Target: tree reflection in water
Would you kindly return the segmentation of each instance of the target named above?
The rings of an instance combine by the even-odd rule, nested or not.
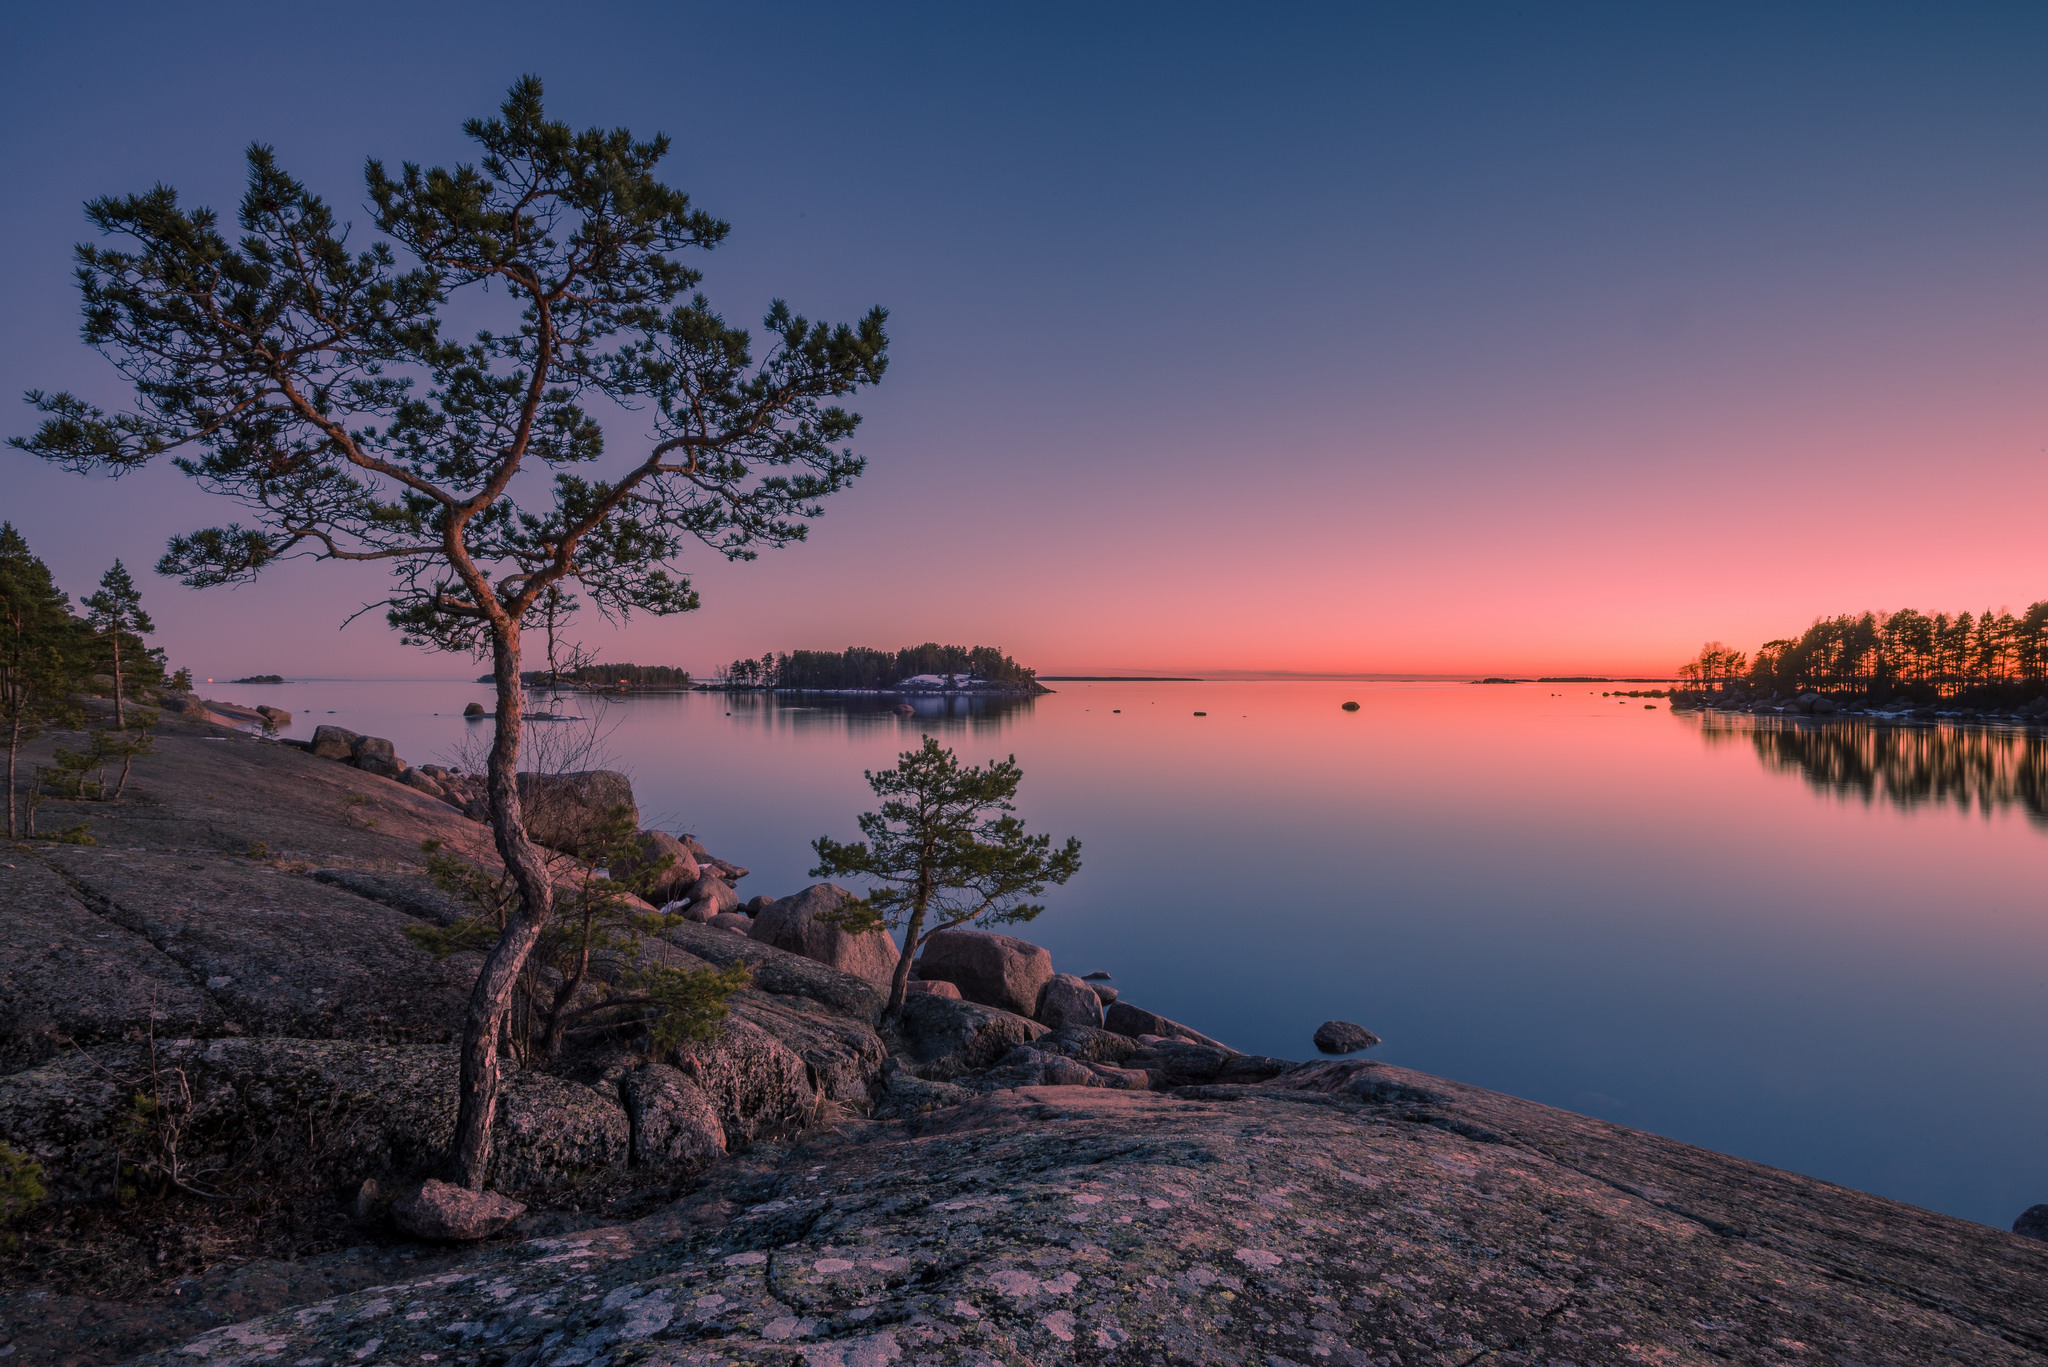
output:
[[[734,720],[751,720],[765,729],[810,732],[835,729],[862,736],[891,729],[901,731],[913,745],[923,732],[967,732],[978,735],[993,735],[1002,732],[1011,720],[1030,712],[1036,698],[1029,696],[958,694],[895,695],[741,691],[721,695]],[[901,703],[912,708],[908,716],[895,711]]]
[[[1816,790],[1860,797],[1866,804],[1881,798],[1902,810],[1932,804],[1990,813],[2018,806],[2032,823],[2048,829],[2048,732],[1987,727],[1909,726],[1859,721],[1812,722],[1708,713],[1700,716],[1702,739],[1711,746],[1737,743],[1746,736],[1767,771],[1801,776]]]

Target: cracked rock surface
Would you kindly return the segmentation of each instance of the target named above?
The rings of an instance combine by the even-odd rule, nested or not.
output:
[[[1383,1066],[1338,1065],[1303,1087],[1210,1088],[1203,1098],[1055,1086],[996,1093],[915,1123],[869,1124],[766,1164],[720,1168],[689,1199],[638,1222],[475,1252],[419,1280],[379,1285],[211,1332],[141,1359],[151,1365],[418,1361],[567,1364],[1399,1363],[2026,1363],[2048,1355],[2048,1247],[1985,1228],[1538,1106]],[[1374,1102],[1349,1085],[1370,1076],[1408,1099]]]

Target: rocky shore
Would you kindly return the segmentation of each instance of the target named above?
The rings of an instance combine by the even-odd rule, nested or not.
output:
[[[751,967],[718,1036],[659,1052],[613,1037],[511,1076],[498,1133],[496,1232],[478,1242],[409,1237],[452,1118],[453,1037],[477,956],[425,954],[405,928],[448,924],[463,913],[425,872],[424,844],[488,865],[492,848],[461,781],[338,735],[309,751],[223,728],[212,711],[171,715],[120,803],[56,803],[51,829],[85,827],[94,843],[16,843],[0,859],[0,1145],[38,1164],[47,1197],[13,1224],[0,1257],[0,1357],[13,1363],[399,1364],[1195,1362],[1199,1363],[2034,1362],[2048,1355],[2048,1245],[1531,1103],[1353,1057],[1304,1062],[1247,1055],[1067,972],[1027,940],[971,931],[934,937],[904,1008],[885,1012],[889,944],[819,919],[846,894],[828,884],[741,900],[747,870],[684,836],[644,831],[643,857],[672,856],[661,894],[674,918],[632,948],[645,962]],[[550,780],[552,840],[573,847],[584,815],[631,799],[617,775]],[[184,1182],[139,1191],[134,1171],[172,1152]],[[1370,1045],[1371,1032],[1331,1021],[1315,1042],[1334,1051]]]
[[[1815,692],[1785,695],[1737,689],[1709,692],[1672,690],[1670,706],[1674,712],[1692,710],[1818,718],[1862,719],[1899,723],[1926,722],[1980,722],[2048,726],[2048,695],[2011,705],[1973,704],[1949,700],[1928,701],[1903,698],[1873,701],[1861,697],[1844,700]]]

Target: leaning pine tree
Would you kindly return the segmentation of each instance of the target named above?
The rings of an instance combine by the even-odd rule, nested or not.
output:
[[[499,1075],[497,1044],[525,960],[550,919],[550,876],[523,823],[516,778],[521,738],[521,633],[551,589],[572,583],[608,616],[689,611],[698,598],[672,562],[694,540],[736,560],[801,537],[824,497],[848,486],[864,464],[846,445],[859,418],[830,401],[879,380],[886,364],[885,312],[876,308],[852,326],[806,322],[778,301],[766,312],[764,352],[692,292],[701,277],[675,254],[715,246],[728,230],[655,175],[669,141],[548,121],[538,78],[514,85],[498,117],[464,125],[482,155],[454,169],[366,165],[371,220],[386,239],[353,251],[329,206],[280,169],[270,147],[252,146],[237,238],[167,188],[90,203],[89,221],[133,246],[78,248],[85,335],[133,384],[134,408],[110,414],[68,394],[30,394],[45,421],[17,446],[78,470],[124,473],[165,454],[208,489],[241,504],[250,520],[174,538],[158,569],[197,587],[238,582],[287,557],[384,562],[394,570],[387,617],[411,642],[491,656],[498,704],[487,782],[496,846],[521,895],[481,968],[465,1017],[452,1179],[479,1190],[488,1176]],[[504,308],[505,324],[457,341],[445,321]],[[591,403],[635,418],[614,459]]]
[[[813,843],[819,861],[811,876],[854,876],[873,880],[882,886],[826,916],[848,933],[902,928],[901,952],[892,979],[889,1007],[901,1006],[916,953],[932,934],[966,924],[987,925],[1033,920],[1044,908],[1024,900],[1041,894],[1047,884],[1065,884],[1080,868],[1080,841],[1071,837],[1056,851],[1048,834],[1026,835],[1021,821],[1010,814],[1022,771],[1012,757],[983,766],[962,766],[952,752],[927,735],[919,749],[902,753],[895,769],[864,774],[882,807],[857,818],[866,841],[843,844],[822,836]]]

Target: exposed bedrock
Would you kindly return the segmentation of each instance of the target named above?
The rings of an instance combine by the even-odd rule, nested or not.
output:
[[[634,1223],[473,1252],[457,1264],[211,1332],[142,1359],[149,1364],[448,1360],[450,1350],[500,1362],[1061,1364],[1115,1361],[1396,1363],[1852,1362],[1871,1367],[2036,1363],[2048,1345],[2048,1248],[2028,1240],[1542,1107],[1410,1074],[1398,1086],[1438,1097],[1431,1105],[1369,1103],[1348,1094],[1226,1088],[1203,1100],[1071,1085],[995,1092],[842,1142],[818,1142],[765,1166],[721,1165],[687,1200]]]

